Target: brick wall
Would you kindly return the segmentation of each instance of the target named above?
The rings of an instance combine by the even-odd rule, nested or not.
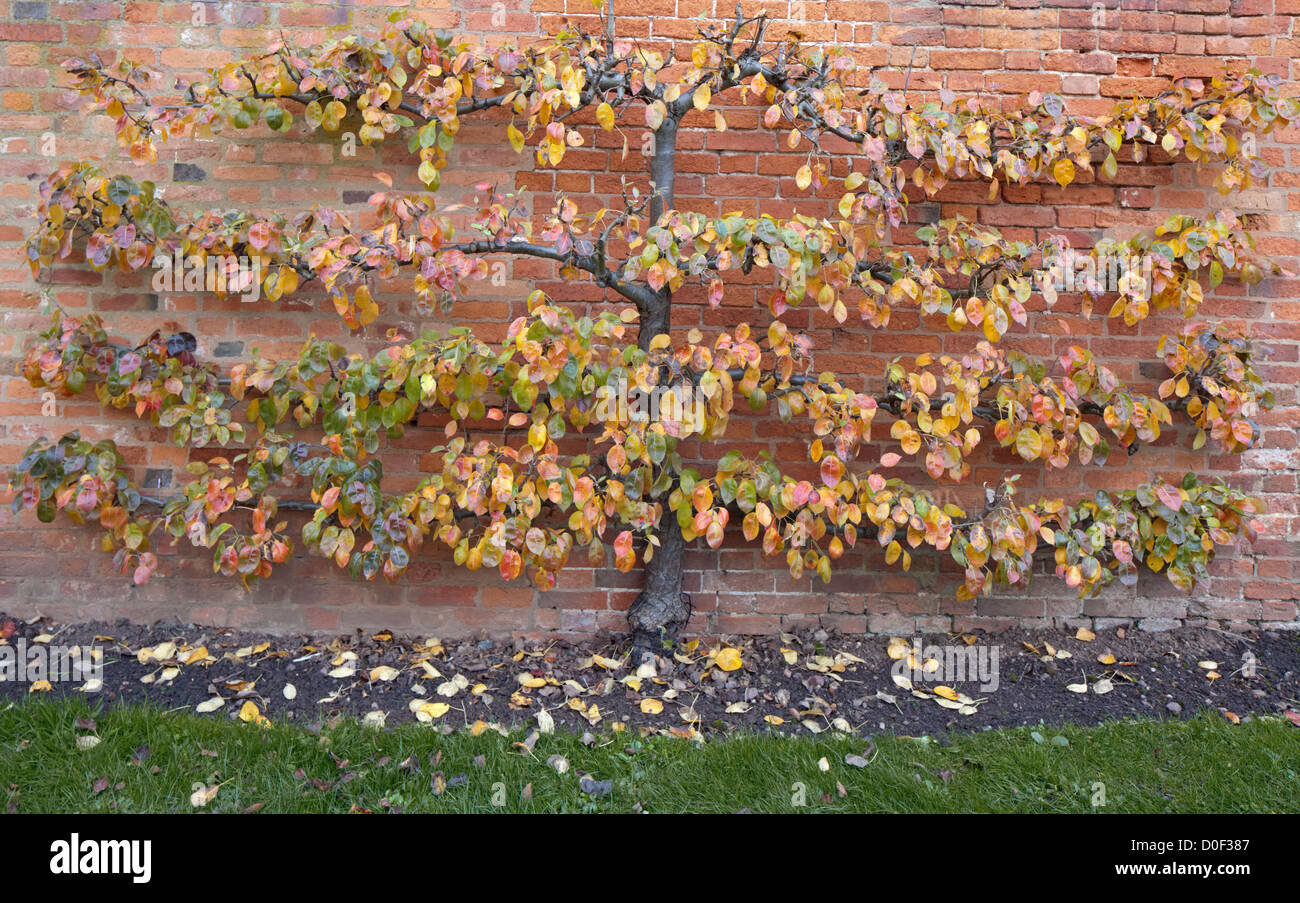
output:
[[[239,207],[291,212],[316,202],[362,211],[380,168],[415,186],[404,147],[364,148],[343,158],[337,140],[271,137],[259,132],[167,147],[159,164],[141,172],[114,150],[108,120],[81,118],[63,100],[58,64],[68,56],[124,54],[164,71],[164,83],[260,47],[280,28],[306,38],[343,23],[359,28],[404,8],[442,27],[498,39],[558,28],[567,10],[596,29],[587,0],[459,0],[183,3],[0,0],[0,314],[0,461],[8,466],[32,440],[73,429],[117,440],[138,478],[164,495],[184,459],[160,431],[86,401],[60,401],[56,417],[41,417],[41,399],[13,372],[25,335],[40,328],[38,287],[19,256],[40,179],[60,162],[98,154],[124,171],[165,184],[167,200],[186,208]],[[1190,451],[1190,431],[1181,428],[1127,461],[1048,474],[996,452],[977,462],[969,485],[952,490],[959,502],[1007,469],[1023,470],[1022,491],[1075,497],[1190,470],[1219,475],[1268,499],[1265,535],[1249,550],[1220,556],[1211,581],[1189,598],[1150,574],[1134,590],[1115,586],[1084,602],[1047,574],[1032,589],[958,604],[953,563],[922,554],[910,574],[888,567],[875,550],[847,554],[831,583],[796,580],[744,542],[689,551],[686,584],[697,612],[691,629],[711,633],[769,632],[814,621],[852,631],[948,630],[1013,623],[1142,621],[1148,628],[1188,621],[1297,623],[1298,588],[1296,386],[1300,381],[1300,281],[1275,278],[1252,289],[1226,281],[1201,309],[1207,319],[1244,320],[1274,351],[1265,368],[1279,405],[1266,417],[1265,447],[1235,458]],[[1063,93],[1074,111],[1096,113],[1134,92],[1155,92],[1174,74],[1207,75],[1251,62],[1265,71],[1296,79],[1300,0],[980,0],[905,2],[747,2],[747,13],[762,8],[807,40],[852,44],[860,61],[899,86],[910,66],[910,90],[1004,95],[1036,89]],[[623,611],[638,591],[639,575],[574,566],[548,594],[453,567],[448,557],[424,552],[397,586],[353,581],[322,560],[297,556],[249,594],[212,575],[208,558],[186,548],[164,556],[164,574],[139,589],[113,570],[91,530],[15,517],[0,510],[0,610],[97,618],[172,619],[288,630],[386,626],[452,635],[477,632],[578,633],[623,627]],[[294,356],[308,330],[374,352],[388,327],[415,325],[408,294],[395,284],[380,302],[385,313],[360,336],[349,336],[320,297],[254,308],[208,296],[152,294],[146,282],[65,265],[51,286],[64,308],[104,311],[119,336],[137,339],[170,321],[200,336],[200,357],[230,364],[256,349],[267,356]],[[1011,187],[997,205],[986,205],[984,185],[952,184],[935,203],[914,205],[914,220],[960,214],[1030,240],[1056,229],[1084,247],[1102,235],[1128,236],[1177,212],[1200,213],[1223,204],[1193,165],[1123,165],[1113,182]],[[757,132],[753,107],[728,111],[729,131],[713,133],[710,119],[687,119],[679,143],[678,207],[711,211],[819,212],[826,198],[801,199],[793,180],[804,155],[778,152],[774,135]],[[606,197],[626,174],[644,183],[635,132],[625,160],[619,140],[594,129],[586,148],[570,152],[562,171],[535,171],[529,156],[515,157],[491,118],[465,128],[442,189],[449,199],[487,178],[533,191],[534,210],[548,210],[555,192]],[[1008,338],[1045,359],[1070,343],[1085,344],[1135,387],[1155,386],[1164,367],[1154,361],[1154,342],[1179,323],[1156,316],[1131,329],[1112,321],[1064,317],[1031,313],[1030,329]],[[816,329],[818,369],[834,369],[878,390],[883,364],[897,354],[960,350],[975,337],[931,332],[913,316],[897,312],[889,330],[829,329],[824,319],[792,314],[789,323]],[[1296,269],[1300,259],[1300,135],[1293,129],[1266,144],[1273,173],[1267,186],[1226,201],[1246,214],[1262,250]],[[498,339],[534,284],[577,306],[600,307],[605,295],[589,285],[563,286],[546,264],[515,260],[505,285],[482,284],[455,314],[486,340]],[[698,13],[730,15],[731,0],[621,0],[621,33],[661,47],[693,38]],[[720,310],[710,310],[688,291],[680,294],[673,325],[711,329],[763,320],[758,271],[752,284],[732,285]],[[802,432],[773,422],[736,421],[727,445],[807,462]],[[434,432],[414,430],[383,454],[397,490],[413,485]]]

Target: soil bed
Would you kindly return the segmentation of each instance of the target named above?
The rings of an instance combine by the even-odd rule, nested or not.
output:
[[[626,642],[611,637],[588,642],[448,641],[394,636],[387,631],[339,636],[272,636],[176,624],[59,624],[46,619],[27,623],[0,615],[0,632],[11,646],[25,639],[29,653],[43,634],[52,645],[99,645],[103,650],[102,684],[89,700],[148,702],[167,709],[190,708],[220,695],[225,702],[208,717],[235,719],[251,700],[261,715],[310,725],[342,715],[365,716],[382,711],[387,725],[415,720],[414,700],[438,704],[425,710],[433,728],[460,728],[480,722],[503,727],[537,726],[543,709],[558,730],[582,732],[621,721],[628,729],[713,733],[738,729],[806,733],[836,729],[942,737],[949,732],[1065,722],[1086,725],[1134,717],[1185,718],[1208,709],[1230,720],[1300,710],[1300,634],[1279,632],[1233,634],[1196,627],[1157,633],[1108,629],[1087,642],[1066,631],[1040,630],[923,638],[921,656],[944,657],[943,646],[983,655],[986,668],[997,650],[997,686],[983,689],[975,674],[906,672],[922,699],[893,678],[902,663],[890,658],[888,636],[840,636],[820,631],[736,640],[741,666],[715,655],[721,645],[704,643],[659,658],[656,676],[636,678],[626,661]],[[943,706],[933,691],[940,684],[978,703],[971,715]],[[0,680],[0,700],[16,700],[33,691],[31,681]],[[50,696],[81,694],[85,679],[51,682]],[[164,661],[140,652],[163,646]],[[1088,692],[1070,692],[1070,685],[1088,684]]]

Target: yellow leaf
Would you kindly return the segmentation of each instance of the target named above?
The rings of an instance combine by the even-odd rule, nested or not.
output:
[[[611,105],[603,101],[597,108],[596,116],[598,123],[604,131],[610,131],[614,128],[615,120],[615,115]]]
[[[660,700],[652,698],[644,698],[640,704],[640,710],[645,714],[657,715],[663,711],[663,704]]]
[[[1095,638],[1095,633],[1088,629],[1081,626],[1076,632],[1075,639],[1085,642],[1092,642]]]
[[[716,657],[716,664],[721,670],[729,672],[739,669],[742,665],[742,660],[739,650],[729,647],[721,650]]]
[[[1051,168],[1052,175],[1062,187],[1068,186],[1075,179],[1075,167],[1073,162],[1068,158],[1062,157],[1055,162]]]
[[[512,123],[508,125],[507,133],[509,142],[513,149],[518,153],[522,151],[525,142],[525,138],[521,131]]]
[[[812,173],[809,166],[805,164],[796,172],[796,185],[801,190],[805,190],[810,186],[812,179]]]
[[[415,714],[418,721],[425,722],[429,722],[440,718],[448,712],[450,708],[449,704],[441,702],[423,702],[415,709]]]
[[[692,100],[695,109],[702,112],[707,108],[711,100],[711,87],[706,83],[700,85],[695,91]]]

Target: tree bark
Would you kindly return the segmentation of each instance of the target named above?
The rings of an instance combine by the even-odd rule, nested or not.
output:
[[[666,507],[655,532],[660,544],[643,570],[645,580],[643,589],[630,607],[627,618],[632,637],[634,654],[638,664],[654,653],[670,649],[679,632],[688,622],[691,612],[689,600],[682,590],[685,541],[675,513]]]
[[[666,498],[660,498],[664,506],[655,534],[660,544],[643,570],[645,580],[644,587],[630,608],[627,617],[632,636],[635,659],[640,662],[656,652],[670,647],[690,618],[690,602],[682,590],[685,541],[675,513],[667,507]],[[655,144],[650,166],[650,176],[655,186],[649,209],[651,223],[657,223],[664,212],[672,208],[678,119],[673,113],[665,118],[655,137]],[[671,325],[671,293],[666,287],[640,308],[639,347],[648,351],[650,341],[655,335],[668,333]]]

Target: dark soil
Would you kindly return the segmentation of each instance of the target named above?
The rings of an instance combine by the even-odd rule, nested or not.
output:
[[[622,721],[628,728],[710,733],[740,729],[801,733],[831,729],[939,736],[952,732],[1025,725],[1086,724],[1137,717],[1186,718],[1208,709],[1233,719],[1300,709],[1300,634],[1275,632],[1236,634],[1193,628],[1155,633],[1109,630],[1086,642],[1065,631],[1009,631],[993,635],[927,637],[921,646],[998,649],[998,687],[982,693],[977,681],[948,682],[955,690],[982,702],[967,716],[895,685],[886,636],[839,636],[822,632],[737,640],[743,666],[728,673],[712,665],[708,643],[658,660],[658,681],[643,678],[639,694],[619,680],[630,677],[625,641],[610,638],[585,644],[465,641],[430,646],[428,638],[393,637],[390,633],[281,637],[175,624],[12,622],[0,614],[0,634],[9,629],[8,644],[50,633],[55,644],[101,645],[105,663],[102,686],[88,700],[147,702],[165,709],[189,709],[219,694],[226,703],[207,717],[235,718],[250,699],[261,715],[310,725],[341,715],[363,716],[383,710],[387,725],[416,720],[409,704],[417,699],[451,706],[430,724],[443,731],[482,722],[503,727],[537,725],[539,710],[548,712],[557,730],[594,730],[590,706],[598,707],[600,730]],[[169,642],[178,646],[170,662],[138,662],[139,651]],[[30,682],[0,681],[0,704],[29,695]],[[53,682],[49,696],[80,694],[83,679]],[[450,696],[439,695],[438,687],[463,675],[463,687]],[[643,714],[641,703],[648,696],[662,701],[662,713]],[[519,680],[530,676],[545,679],[546,685],[528,689]],[[1065,686],[1086,682],[1095,688],[1085,693],[1069,692]],[[209,657],[184,665],[197,648],[206,647]],[[353,676],[330,677],[336,667],[357,669]],[[1215,662],[1220,677],[1212,680],[1202,663]],[[1048,645],[1071,656],[1045,659]],[[1106,678],[1114,688],[1097,694],[1095,683]],[[607,659],[611,669],[591,661],[593,652]],[[287,683],[297,690],[292,701],[283,694]],[[915,681],[917,689],[936,686],[934,681]],[[429,677],[422,659],[440,675]],[[1098,662],[1109,652],[1115,664]]]

